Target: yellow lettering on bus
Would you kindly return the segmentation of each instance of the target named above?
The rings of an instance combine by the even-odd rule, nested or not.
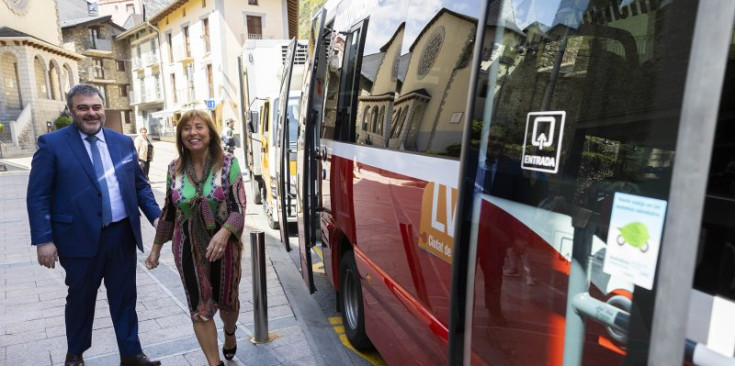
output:
[[[451,264],[452,251],[454,235],[454,227],[456,211],[457,193],[456,189],[432,182],[429,182],[425,188],[422,196],[421,213],[421,219],[419,227],[418,245],[425,250]]]

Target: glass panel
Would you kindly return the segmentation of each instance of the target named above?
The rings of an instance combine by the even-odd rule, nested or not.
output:
[[[639,364],[648,346],[646,327],[650,325],[653,283],[670,185],[680,111],[697,1],[556,0],[552,1],[492,1],[482,49],[474,115],[473,122],[469,170],[476,168],[472,241],[476,243],[476,261],[472,277],[471,359],[475,365],[491,361],[495,365],[621,364],[628,354],[628,362]]]
[[[735,323],[732,316],[735,311],[735,143],[731,135],[735,132],[733,120],[735,113],[735,31],[733,33],[720,102],[720,107],[712,155],[698,250],[687,332],[687,338],[695,342],[703,344],[715,351],[731,357],[735,356]]]

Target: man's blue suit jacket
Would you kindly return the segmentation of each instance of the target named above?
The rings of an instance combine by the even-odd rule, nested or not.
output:
[[[27,193],[27,203],[31,234],[32,244],[54,242],[60,257],[91,257],[95,255],[100,241],[102,226],[102,197],[93,166],[77,128],[73,124],[57,131],[40,136],[38,140],[38,149],[33,157]],[[141,235],[139,206],[150,223],[159,217],[161,212],[148,182],[138,163],[137,155],[132,138],[105,128],[104,134],[116,175],[131,229],[135,236],[137,248],[143,250]]]

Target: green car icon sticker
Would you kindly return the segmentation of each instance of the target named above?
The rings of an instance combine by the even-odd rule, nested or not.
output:
[[[647,228],[643,223],[637,222],[633,222],[619,228],[620,234],[617,238],[617,243],[622,246],[626,243],[632,246],[632,247],[640,249],[644,253],[649,249],[648,240],[651,238]]]

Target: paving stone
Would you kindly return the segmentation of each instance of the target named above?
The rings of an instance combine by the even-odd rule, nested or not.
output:
[[[0,174],[0,230],[4,230],[4,235],[0,236],[0,365],[63,365],[67,347],[65,334],[64,313],[67,291],[64,281],[65,272],[58,262],[55,269],[48,269],[38,265],[35,248],[29,245],[30,240],[25,203],[28,171],[14,175]],[[146,253],[139,253],[136,274],[138,301],[136,308],[139,319],[139,335],[145,352],[167,366],[206,365],[206,361],[194,334],[180,276],[176,270],[170,244],[162,251],[161,264],[156,270],[148,271],[143,264],[154,234],[153,226],[143,223],[142,230]],[[277,272],[278,266],[293,265],[289,262],[276,263],[270,258],[272,247],[266,249],[266,290],[268,297],[268,313],[269,329],[274,341],[258,345],[252,344],[249,340],[253,333],[253,314],[252,259],[250,255],[249,239],[246,235],[243,256],[243,271],[239,288],[241,304],[238,332],[238,352],[234,361],[225,362],[227,366],[240,365],[316,365],[300,321],[294,315]],[[109,312],[106,287],[102,284],[97,295],[92,346],[84,355],[88,366],[118,365],[119,359],[116,339]],[[155,142],[157,159],[161,159],[161,168],[175,156],[174,144]],[[248,222],[264,220],[257,211],[260,207],[251,204],[247,214]],[[164,182],[154,182],[154,193],[160,205],[163,201]],[[220,346],[223,339],[221,320],[216,316]],[[277,234],[267,233],[267,241],[278,241]],[[26,354],[29,348],[36,350],[30,356]]]
[[[14,322],[9,323],[5,329],[4,333],[9,335],[29,331],[37,331],[44,328],[45,324],[45,319],[42,318],[30,321]]]

